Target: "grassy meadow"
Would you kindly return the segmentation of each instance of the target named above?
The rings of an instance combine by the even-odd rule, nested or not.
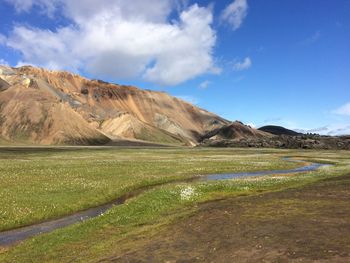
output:
[[[27,240],[11,247],[0,248],[0,262],[94,262],[111,254],[130,249],[134,245],[130,241],[132,236],[149,237],[167,225],[175,224],[178,219],[195,213],[197,205],[201,203],[233,196],[250,195],[263,192],[279,191],[288,188],[299,187],[325,178],[343,175],[350,173],[350,153],[337,151],[308,151],[257,149],[209,149],[197,148],[193,149],[181,148],[147,149],[141,148],[4,148],[0,149],[0,231],[6,230],[65,215],[110,201],[132,190],[145,186],[169,182],[173,183],[158,187],[130,200],[126,204],[112,208],[102,216]],[[294,168],[303,164],[290,162],[280,159],[285,156],[292,156],[305,160],[332,163],[333,167],[324,167],[314,172],[209,182],[200,181],[189,183],[182,183],[177,180],[208,174],[249,171],[284,169]]]
[[[286,167],[291,168],[299,164],[282,161],[279,157],[268,154],[262,155],[247,151],[243,154],[238,150],[200,150],[178,149],[126,149],[112,148],[104,149],[98,148],[76,149],[44,149],[28,148],[24,149],[12,148],[0,150],[0,179],[2,187],[0,194],[0,231],[17,227],[60,216],[110,201],[130,191],[144,186],[201,175],[215,173],[278,169]]]

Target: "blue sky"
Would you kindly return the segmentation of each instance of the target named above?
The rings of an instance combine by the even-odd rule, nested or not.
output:
[[[165,91],[195,103],[199,106],[231,120],[239,120],[257,126],[268,124],[282,125],[289,128],[311,130],[326,134],[350,133],[350,0],[283,0],[240,0],[214,1],[158,0],[143,1],[105,0],[85,0],[90,3],[82,6],[81,1],[71,0],[0,0],[0,61],[12,66],[31,64],[49,68],[71,70],[91,78],[98,78],[117,83],[130,84],[149,89]]]

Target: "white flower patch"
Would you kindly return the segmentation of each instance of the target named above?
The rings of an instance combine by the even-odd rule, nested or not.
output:
[[[180,196],[181,200],[189,200],[196,196],[198,194],[194,191],[196,190],[192,187],[188,186],[189,187],[182,188],[180,192]]]
[[[320,170],[328,170],[332,169],[332,165],[329,165],[325,166],[319,167]]]

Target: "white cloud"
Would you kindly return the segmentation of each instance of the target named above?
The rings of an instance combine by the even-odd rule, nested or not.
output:
[[[205,80],[207,81],[202,81],[204,82],[200,83],[199,88],[202,89],[206,89],[211,85],[211,81]]]
[[[23,62],[53,69],[66,69],[75,71],[84,70],[97,77],[124,78],[132,78],[139,77],[152,82],[163,85],[175,85],[205,73],[217,73],[218,69],[215,65],[212,53],[216,42],[216,33],[211,26],[213,18],[211,9],[194,4],[179,12],[179,19],[168,21],[173,11],[186,6],[186,1],[176,0],[135,0],[131,1],[123,0],[86,0],[83,5],[81,1],[71,0],[42,0],[38,1],[16,0],[12,3],[18,8],[20,2],[24,3],[23,11],[27,11],[35,5],[40,5],[42,9],[46,8],[50,12],[59,12],[68,18],[72,23],[68,26],[52,31],[40,28],[32,28],[20,25],[15,26],[12,32],[5,41],[8,46],[21,52]]]
[[[6,2],[13,5],[17,12],[20,13],[25,12],[29,12],[34,6],[39,8],[39,9],[45,13],[50,16],[52,16],[54,12],[59,1],[55,0],[3,0]]]
[[[311,129],[304,131],[307,133],[318,133],[318,134],[322,133],[329,132],[329,127],[327,126],[321,126],[323,127],[313,128],[315,129]]]
[[[79,24],[89,22],[93,19],[94,20],[100,18],[109,24],[113,19],[118,20],[139,21],[148,22],[165,22],[168,16],[176,6],[177,0],[135,0],[131,1],[123,0],[84,0],[84,5],[82,5],[81,1],[73,0],[53,0],[59,2],[63,5],[63,11],[66,16],[72,19]]]
[[[253,123],[247,123],[246,125],[250,126],[250,127],[255,129],[258,127]]]
[[[234,63],[233,68],[234,71],[240,71],[249,69],[252,65],[252,62],[250,58],[248,57],[246,57],[243,61],[239,62],[239,61]]]
[[[350,116],[350,102],[349,102],[335,110],[332,112],[339,115]]]
[[[13,5],[17,12],[26,12],[30,10],[32,8],[33,4],[33,0],[5,0],[5,2],[7,2]]]
[[[66,42],[69,40],[73,40],[75,36],[74,30],[70,28],[64,28],[60,29],[56,32],[51,31],[25,27],[21,26],[16,26],[10,36],[5,43],[12,48],[20,51],[23,55],[23,60],[22,64],[28,64],[41,66],[53,69],[69,69],[73,70],[78,68],[80,63],[79,59],[77,58],[72,49],[73,42]]]
[[[335,127],[331,129],[330,130],[327,134],[328,135],[336,136],[337,135],[350,135],[350,125],[344,126],[345,125],[341,126]]]
[[[350,135],[350,125],[344,124],[330,124],[332,125],[327,125],[322,127],[311,129],[301,129],[297,130],[298,132],[307,133],[314,133],[322,135],[338,136],[341,135]]]
[[[231,25],[233,30],[236,30],[242,25],[243,21],[247,15],[248,9],[248,7],[247,0],[235,0],[229,5],[225,8],[221,15],[221,19]]]

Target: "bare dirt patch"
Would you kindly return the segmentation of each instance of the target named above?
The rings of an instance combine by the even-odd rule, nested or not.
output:
[[[350,262],[350,175],[341,177],[329,179],[301,188],[247,197],[239,197],[202,204],[194,215],[166,228],[151,237],[148,235],[136,237],[128,244],[124,244],[116,249],[115,255],[101,260],[101,262]]]

